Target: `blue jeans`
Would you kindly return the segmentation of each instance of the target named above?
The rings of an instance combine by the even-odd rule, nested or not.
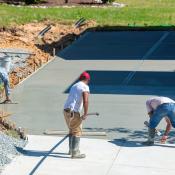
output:
[[[4,87],[6,96],[9,96],[10,94],[10,87],[8,75],[9,74],[5,75],[7,74],[2,74],[0,71],[0,79],[1,77],[3,84],[4,82]]]
[[[157,126],[164,117],[168,117],[171,122],[172,125],[175,129],[175,103],[164,103],[166,104],[162,104],[159,106],[157,108],[153,113],[153,114],[150,118],[150,120],[149,125],[151,129],[152,127],[152,129],[157,127]]]

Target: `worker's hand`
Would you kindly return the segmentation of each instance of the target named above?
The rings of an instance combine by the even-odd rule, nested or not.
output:
[[[166,141],[168,137],[169,136],[163,135],[161,139],[161,143],[164,144],[165,144]]]
[[[150,118],[153,114],[153,111],[151,111],[148,113],[148,114]]]
[[[85,120],[87,117],[87,115],[85,114],[81,116],[82,120]]]

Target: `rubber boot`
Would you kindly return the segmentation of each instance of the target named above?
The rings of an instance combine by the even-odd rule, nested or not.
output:
[[[79,149],[80,141],[80,137],[72,136],[72,159],[81,159],[86,157],[86,155],[85,154],[81,154]]]
[[[72,136],[73,138],[72,134],[69,134],[69,150],[68,155],[72,155]]]
[[[154,145],[155,131],[155,129],[153,128],[148,128],[148,140],[142,143],[143,145],[150,146]]]

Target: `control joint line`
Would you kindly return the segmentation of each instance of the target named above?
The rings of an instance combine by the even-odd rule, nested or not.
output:
[[[138,64],[134,69],[134,70],[129,73],[127,77],[123,80],[122,85],[128,85],[128,84],[134,76],[136,73],[140,68],[143,64],[146,59],[159,47],[162,42],[162,41],[166,39],[170,32],[165,32],[159,40],[150,48],[142,58],[141,61],[142,62]]]

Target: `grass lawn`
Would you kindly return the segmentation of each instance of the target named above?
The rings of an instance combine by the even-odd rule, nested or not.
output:
[[[117,2],[121,2],[126,4],[129,6],[122,8],[109,7],[107,8],[98,8],[84,7],[64,8],[63,7],[57,8],[49,8],[45,9],[41,8],[21,7],[17,7],[5,5],[0,5],[0,27],[5,26],[11,26],[15,24],[22,24],[34,21],[40,21],[46,19],[60,21],[70,23],[80,18],[80,17],[84,17],[87,19],[91,19],[96,21],[98,25],[104,26],[108,25],[109,26],[126,26],[130,25],[143,26],[147,25],[150,26],[175,26],[175,0],[116,0]]]

